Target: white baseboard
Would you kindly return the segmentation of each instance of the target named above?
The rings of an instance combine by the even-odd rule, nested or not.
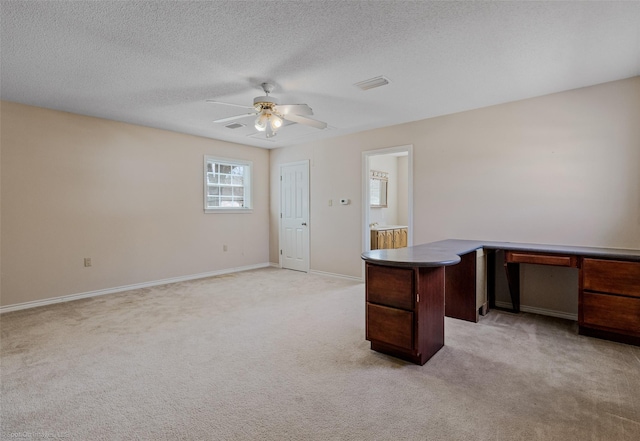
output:
[[[203,273],[176,277],[128,285],[75,294],[16,304],[0,307],[0,314],[15,311],[70,301],[126,291],[143,288],[186,281],[204,278],[239,272],[272,266],[268,263],[262,263],[253,265],[231,268]]]
[[[520,310],[523,312],[535,313],[536,314],[555,317],[575,321],[579,320],[577,314],[569,313],[565,312],[534,307],[524,305],[520,305]],[[510,302],[504,302],[496,301],[495,303],[497,307],[506,308],[513,308]]]
[[[309,273],[327,276],[340,278],[355,281],[362,283],[364,283],[364,279],[360,277],[349,276],[341,274],[327,272],[315,270],[310,270]]]
[[[314,270],[309,269],[308,273],[321,275],[339,278],[346,279],[363,283],[364,279],[359,277],[349,276],[341,274]],[[279,262],[270,262],[270,266],[277,268],[282,268]]]

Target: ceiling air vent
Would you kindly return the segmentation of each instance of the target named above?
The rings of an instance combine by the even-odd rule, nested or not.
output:
[[[227,128],[232,129],[236,129],[247,126],[244,124],[239,123],[235,122],[237,123],[232,123],[225,126]]]
[[[374,88],[383,86],[389,84],[390,81],[385,77],[383,76],[380,76],[373,78],[353,84],[358,87],[362,90],[368,90]]]

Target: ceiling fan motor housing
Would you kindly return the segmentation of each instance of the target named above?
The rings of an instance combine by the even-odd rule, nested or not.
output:
[[[277,100],[274,99],[268,96],[260,96],[253,99],[254,107],[257,111],[261,111],[263,109],[271,109],[278,104]]]

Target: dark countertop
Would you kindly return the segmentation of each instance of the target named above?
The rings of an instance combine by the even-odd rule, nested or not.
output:
[[[413,267],[430,267],[454,265],[460,262],[460,256],[481,248],[496,250],[526,251],[576,255],[586,257],[640,261],[640,250],[609,248],[586,247],[559,245],[535,244],[511,242],[478,241],[470,240],[448,239],[440,241],[403,248],[396,249],[374,250],[362,253],[362,259],[368,262],[390,266]]]

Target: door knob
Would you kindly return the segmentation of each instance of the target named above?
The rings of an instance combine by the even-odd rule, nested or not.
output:
[[[305,226],[308,224],[305,222],[303,222],[302,225]]]

